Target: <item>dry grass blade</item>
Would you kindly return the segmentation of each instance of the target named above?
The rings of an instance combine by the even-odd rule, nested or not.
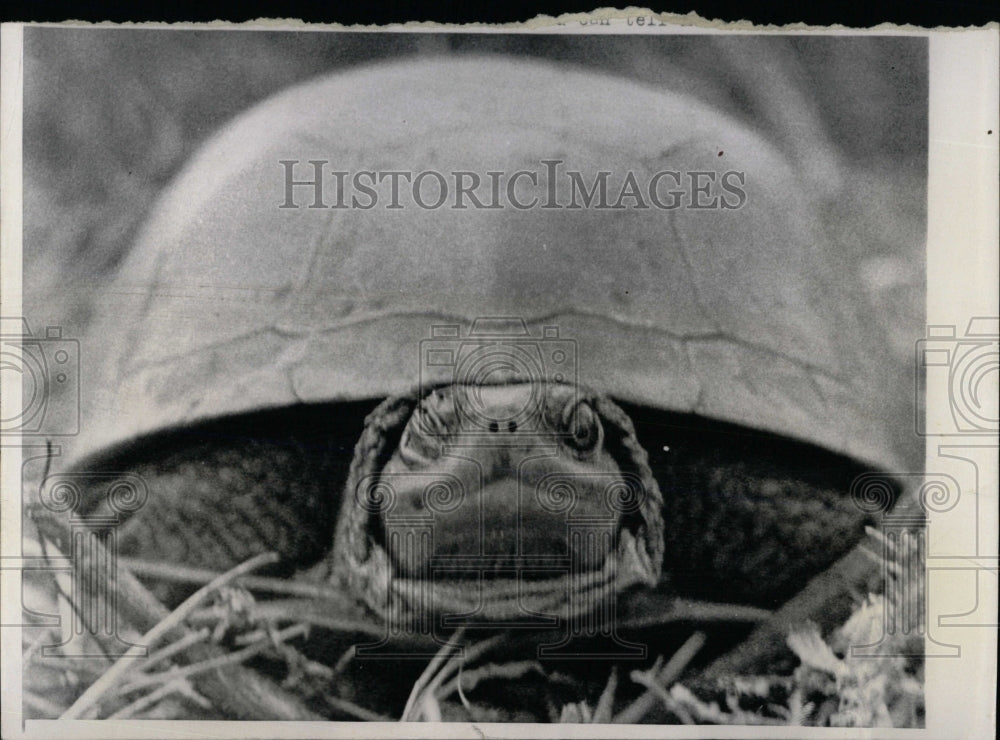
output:
[[[241,575],[265,565],[277,562],[278,556],[274,553],[263,553],[239,565],[205,585],[145,634],[142,641],[147,646],[152,647],[165,635],[178,625],[199,605],[216,590]],[[71,719],[78,718],[97,703],[105,693],[120,683],[122,679],[135,665],[136,651],[129,650],[99,679],[87,689],[61,717],[61,719]]]
[[[344,602],[328,602],[319,603],[306,599],[290,599],[252,603],[245,610],[247,620],[255,622],[288,622],[307,623],[315,627],[319,627],[346,634],[354,633],[379,638],[385,635],[385,627],[370,619],[366,621],[360,611],[346,608],[340,609]],[[189,624],[196,626],[217,623],[219,616],[217,610],[210,608],[196,610],[187,620]]]
[[[459,628],[441,648],[415,682],[399,721],[411,721],[414,709],[426,687],[447,659],[453,656],[464,633],[464,628]]]
[[[363,721],[378,722],[393,722],[391,718],[377,713],[360,706],[354,703],[341,698],[327,695],[323,699],[330,707],[346,715],[351,716]]]
[[[774,612],[762,608],[738,604],[714,602],[677,598],[672,594],[656,591],[634,591],[622,596],[619,616],[617,622],[618,627],[628,629],[645,628],[679,622],[724,623],[747,623],[752,624],[764,622],[772,616]]]
[[[776,613],[773,622],[763,626],[743,644],[691,679],[699,695],[678,684],[669,693],[699,721],[732,724],[777,724],[844,727],[923,727],[923,630],[909,629],[923,614],[924,587],[921,537],[901,538],[877,557],[863,544],[833,568],[816,579]],[[786,656],[773,663],[780,651],[797,662],[792,675],[770,674],[779,664],[787,668]],[[865,658],[864,648],[879,647],[878,659]],[[873,538],[884,545],[889,540],[872,530]],[[814,616],[830,627],[824,630],[811,620]],[[725,709],[720,709],[718,698],[725,694]],[[846,602],[850,614],[840,619]],[[868,596],[860,601],[857,594],[868,590]],[[886,620],[897,620],[893,631]],[[852,655],[856,647],[863,649],[861,655]]]
[[[401,721],[417,720],[413,708],[422,704],[421,696],[429,696],[435,705],[445,682],[453,675],[461,670],[465,664],[476,661],[510,636],[506,633],[502,633],[465,647],[459,652],[453,652],[449,655],[446,651],[447,647],[455,647],[464,633],[464,627],[456,631],[445,647],[441,650],[416,683],[401,717]]]
[[[704,644],[706,640],[704,633],[696,632],[673,654],[665,666],[656,675],[655,682],[658,686],[665,687],[673,683],[680,675]],[[657,693],[648,690],[614,718],[614,724],[631,724],[639,722],[655,705],[659,697]]]
[[[322,584],[305,581],[244,574],[232,580],[248,590],[308,599],[340,601],[343,597],[342,591]],[[120,557],[118,561],[137,576],[169,582],[195,584],[206,584],[224,574],[213,570],[152,561],[136,558]]]
[[[547,676],[541,664],[534,660],[514,661],[502,664],[490,663],[474,669],[464,669],[460,671],[459,675],[442,685],[437,694],[439,700],[445,700],[458,691],[461,695],[474,689],[480,682],[493,679],[514,679],[519,678],[531,672],[536,672],[543,677]]]
[[[162,662],[182,652],[190,646],[206,640],[212,632],[206,628],[196,632],[192,632],[182,637],[174,642],[151,654],[145,663],[139,667],[140,671],[147,672]]]
[[[676,706],[681,707],[687,711],[694,721],[719,725],[779,726],[784,726],[788,724],[788,720],[768,717],[753,713],[739,710],[738,707],[729,706],[730,712],[722,711],[717,704],[703,702],[682,685],[674,685],[668,694]]]
[[[653,696],[661,700],[668,710],[676,716],[685,724],[694,724],[694,719],[691,715],[664,687],[651,672],[637,671],[632,671],[630,677],[633,681],[642,685],[647,688],[647,695]]]
[[[257,671],[239,664],[203,674],[196,679],[197,692],[210,702],[210,714],[217,718],[236,718],[250,720],[319,720],[324,718],[307,707],[299,697]],[[171,613],[127,568],[117,567],[108,584],[119,628],[135,635],[128,640],[134,643],[142,634],[152,629]],[[31,518],[38,531],[38,541],[52,542],[52,554],[62,554],[72,545],[71,530],[65,519],[34,509]],[[78,567],[84,573],[94,572],[97,564],[106,562],[110,555],[100,542],[93,542],[82,554]],[[227,653],[225,648],[204,642],[199,642],[190,646],[184,654],[187,660],[203,660]],[[118,635],[105,636],[105,631],[85,620],[88,632],[100,645],[107,638],[109,648],[119,649]],[[178,640],[191,631],[185,621],[170,632],[167,639]],[[67,697],[64,708],[73,702]],[[96,713],[96,706],[87,713]],[[97,681],[96,674],[90,681]]]
[[[116,720],[129,718],[142,711],[154,705],[159,701],[167,696],[176,692],[183,692],[189,686],[183,678],[179,677],[168,682],[149,694],[140,698],[118,711],[109,716],[108,719]]]
[[[507,639],[507,634],[500,634],[469,646],[460,654],[455,654],[438,673],[428,685],[428,690],[438,694],[444,682],[454,674],[462,670],[464,665],[477,660],[496,646]]]
[[[356,657],[356,645],[350,645],[344,652],[331,669],[331,673],[332,677],[336,677],[342,674],[350,663]]]
[[[596,705],[592,719],[592,723],[599,724],[610,723],[613,718],[613,708],[615,695],[618,683],[618,679],[617,666],[613,666],[609,674],[608,681]]]
[[[119,686],[119,693],[129,693],[153,685],[161,684],[165,680],[191,676],[231,664],[241,663],[254,656],[259,654],[272,647],[274,643],[271,639],[266,637],[255,644],[234,652],[172,670],[167,674],[153,674],[142,677],[124,686]],[[278,640],[287,640],[308,634],[308,625],[297,625],[278,632],[276,636]]]
[[[786,650],[786,637],[795,627],[820,616],[829,621],[842,622],[849,616],[854,593],[867,591],[867,584],[876,568],[864,553],[864,546],[860,545],[824,572],[815,577],[805,588],[774,613],[771,618],[756,627],[748,638],[733,650],[714,661],[695,678],[696,683],[714,686],[720,679],[757,672],[770,663],[774,656]]]

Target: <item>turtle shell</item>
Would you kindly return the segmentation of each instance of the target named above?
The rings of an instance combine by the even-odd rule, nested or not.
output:
[[[824,233],[816,202],[783,155],[753,130],[689,97],[558,64],[493,56],[391,62],[331,74],[292,88],[240,116],[206,144],[164,194],[110,288],[101,293],[90,354],[104,364],[93,385],[76,459],[143,435],[216,417],[295,404],[380,398],[457,377],[469,382],[490,369],[463,361],[485,345],[507,347],[516,373],[579,382],[630,403],[721,420],[793,437],[886,469],[896,467],[904,453],[898,434],[899,385],[889,376],[886,344],[869,319],[870,307],[847,255]],[[412,172],[400,181],[400,207],[391,207],[391,178],[363,177],[379,201],[356,188],[338,192],[362,172]],[[479,175],[478,201],[457,200],[456,172]],[[585,204],[570,172],[588,189],[605,176],[609,195]],[[509,178],[524,170],[513,191],[489,192],[491,171]],[[424,172],[439,173],[449,191],[438,208],[441,179],[425,175],[416,203],[411,182]],[[325,192],[316,200],[313,162],[319,162]],[[651,202],[648,185],[661,172],[678,173],[655,180],[661,205]],[[640,194],[621,196],[631,176]],[[719,192],[724,173],[739,187]]]

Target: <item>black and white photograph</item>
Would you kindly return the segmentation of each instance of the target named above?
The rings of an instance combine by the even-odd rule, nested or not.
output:
[[[4,686],[5,736],[357,736],[369,727],[433,737],[447,723],[474,736],[532,736],[557,723],[571,736],[645,737],[646,729],[692,737],[812,737],[810,728],[842,728],[845,737],[875,737],[892,727],[934,738],[955,705],[932,679],[962,673],[973,718],[995,717],[998,312],[996,308],[996,71],[950,64],[958,46],[923,32],[735,32],[671,25],[654,14],[618,12],[531,28],[337,30],[305,26],[5,26],[3,330]],[[976,100],[938,124],[936,98]],[[996,30],[968,38],[996,59]],[[970,718],[967,738],[995,730]]]

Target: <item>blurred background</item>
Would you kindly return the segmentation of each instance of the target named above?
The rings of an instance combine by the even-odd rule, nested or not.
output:
[[[774,142],[799,169],[821,203],[832,244],[856,256],[857,277],[868,289],[876,307],[872,320],[881,323],[905,368],[912,368],[913,342],[923,334],[927,127],[927,40],[911,37],[448,34],[77,29],[49,27],[24,29],[24,312],[36,333],[48,325],[61,325],[67,337],[85,337],[90,315],[90,297],[110,280],[156,196],[203,141],[235,115],[282,88],[329,71],[394,57],[482,53],[549,58],[691,94],[746,122]]]

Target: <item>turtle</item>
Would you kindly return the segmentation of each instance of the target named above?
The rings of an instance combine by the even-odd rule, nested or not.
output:
[[[237,117],[204,144],[159,200],[111,285],[97,296],[89,356],[98,359],[68,471],[85,477],[99,471],[133,471],[146,485],[144,505],[121,520],[120,553],[224,570],[261,551],[277,550],[282,574],[307,573],[343,588],[383,620],[400,608],[475,615],[492,622],[560,608],[592,608],[595,598],[651,587],[682,597],[776,607],[856,544],[875,515],[850,496],[851,483],[864,473],[904,471],[916,453],[902,429],[906,410],[889,352],[849,258],[825,229],[820,206],[786,157],[752,128],[690,96],[551,61],[473,55],[384,62],[326,74],[277,94]],[[499,191],[503,203],[458,192],[512,173],[528,173]],[[94,488],[81,495],[83,511],[108,507],[105,491]]]

